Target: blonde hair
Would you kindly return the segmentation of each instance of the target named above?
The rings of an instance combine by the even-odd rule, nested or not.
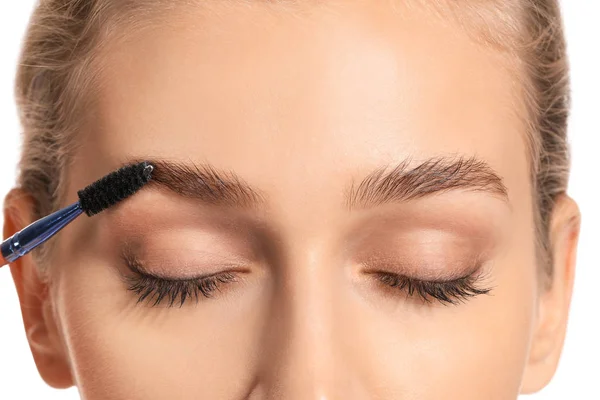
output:
[[[107,37],[123,19],[135,18],[150,3],[165,3],[147,0],[41,0],[32,16],[24,44],[16,82],[16,95],[24,137],[18,184],[35,198],[35,216],[40,217],[57,209],[61,202],[69,164],[76,142],[74,138],[77,127],[77,118],[90,103],[94,74],[98,69],[93,60]],[[569,172],[569,159],[566,135],[569,106],[569,78],[561,16],[557,0],[470,0],[449,3],[437,1],[424,2],[448,16],[448,11],[462,24],[474,29],[489,45],[517,54],[524,78],[523,85],[528,111],[529,130],[528,135],[539,257],[547,276],[551,275],[552,262],[550,257],[549,222],[557,196],[566,192]]]

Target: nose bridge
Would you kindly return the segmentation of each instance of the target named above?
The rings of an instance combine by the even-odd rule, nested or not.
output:
[[[323,265],[327,260],[316,251],[311,253],[305,252],[301,257],[289,257],[293,260],[278,277],[277,292],[276,297],[278,301],[273,306],[271,321],[268,331],[264,361],[265,387],[268,398],[331,400],[339,375],[344,373],[343,368],[340,364],[334,336],[335,312],[335,272]]]

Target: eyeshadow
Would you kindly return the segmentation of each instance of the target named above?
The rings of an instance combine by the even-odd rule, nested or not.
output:
[[[238,251],[230,244],[206,246],[197,244],[193,246],[189,245],[175,246],[155,244],[145,241],[136,241],[132,242],[123,242],[120,251],[122,258],[127,263],[136,263],[144,266],[145,271],[158,276],[174,278],[185,278],[214,273],[229,269],[243,269],[255,264],[255,260],[251,257]]]
[[[166,218],[149,213],[146,218],[136,217],[130,224],[128,218],[122,218],[116,232],[110,232],[115,241],[114,245],[120,252],[124,260],[134,255],[148,268],[150,273],[165,276],[184,277],[219,271],[228,268],[237,268],[254,264],[263,256],[261,247],[260,236],[255,233],[252,226],[239,221],[213,216],[207,218],[203,215],[185,219]]]
[[[368,219],[354,228],[345,245],[346,260],[360,270],[381,270],[423,279],[437,279],[446,280],[463,276],[474,271],[484,263],[494,257],[496,251],[502,243],[501,237],[492,225],[487,225],[465,219],[455,223],[456,218],[451,216],[439,218],[428,215],[385,214]]]
[[[459,257],[453,256],[421,257],[418,251],[412,250],[413,254],[409,255],[403,254],[391,254],[385,253],[375,254],[371,254],[357,259],[356,262],[362,269],[370,271],[383,271],[408,276],[415,278],[430,280],[450,280],[460,278],[475,272],[483,263],[487,258],[480,254],[475,253]]]

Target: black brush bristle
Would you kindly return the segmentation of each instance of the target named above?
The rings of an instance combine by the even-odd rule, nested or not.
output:
[[[151,179],[151,175],[154,167],[149,162],[142,162],[140,163],[126,166],[107,175],[78,192],[80,203],[83,210],[88,216],[94,215],[114,205],[135,193],[140,189]]]

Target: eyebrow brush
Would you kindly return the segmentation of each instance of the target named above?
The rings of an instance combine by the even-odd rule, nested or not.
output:
[[[113,206],[134,194],[150,181],[154,166],[147,161],[125,166],[107,175],[78,192],[79,201],[38,220],[34,222],[0,244],[0,267],[14,261],[23,256],[52,237],[63,228],[83,213],[92,216],[101,212]]]

